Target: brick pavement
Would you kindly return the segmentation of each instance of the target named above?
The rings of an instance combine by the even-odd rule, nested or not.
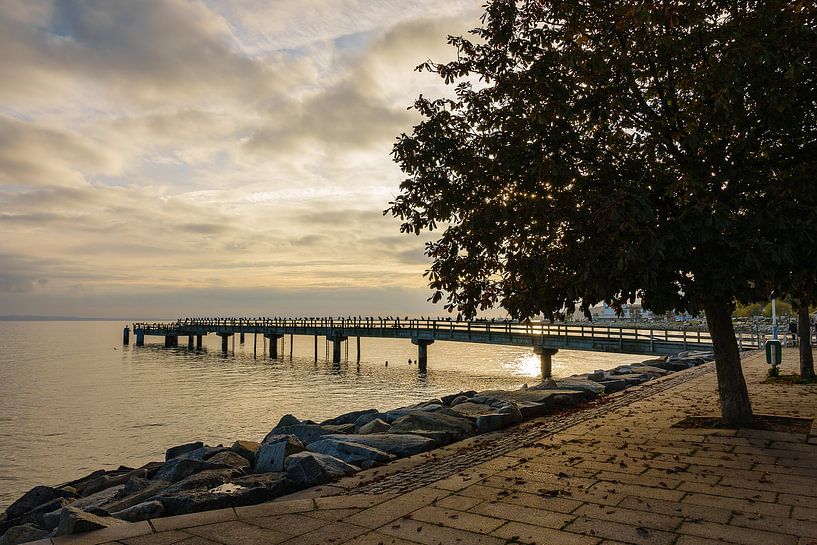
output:
[[[750,430],[679,429],[671,426],[688,415],[717,415],[715,374],[702,368],[687,371],[689,378],[624,394],[599,410],[590,409],[583,418],[574,418],[562,427],[534,422],[509,430],[373,469],[330,486],[320,487],[261,505],[153,520],[81,535],[53,539],[53,545],[95,545],[108,542],[129,545],[214,545],[295,544],[404,545],[535,543],[553,545],[708,545],[727,543],[746,545],[817,545],[817,423],[808,435]],[[817,419],[817,386],[763,384],[766,365],[759,353],[743,360],[755,413]],[[796,372],[796,349],[785,350],[783,372]],[[521,438],[515,447],[490,451],[489,444],[505,445],[511,437]],[[449,467],[448,471],[429,472],[429,466]],[[414,486],[406,485],[413,473],[418,476]]]

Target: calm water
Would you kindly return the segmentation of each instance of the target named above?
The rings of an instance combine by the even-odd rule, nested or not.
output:
[[[228,444],[237,439],[260,440],[286,412],[319,421],[348,411],[369,408],[388,409],[468,389],[509,388],[536,383],[540,365],[529,349],[438,341],[429,347],[428,375],[420,378],[416,366],[407,362],[416,358],[416,349],[408,340],[362,339],[361,364],[355,363],[355,342],[349,342],[349,361],[335,368],[324,359],[323,343],[319,341],[319,361],[315,362],[312,337],[295,337],[293,359],[289,358],[289,336],[282,360],[264,358],[261,336],[258,341],[258,359],[253,359],[252,335],[242,347],[236,339],[234,352],[225,357],[220,354],[220,338],[214,335],[205,338],[205,350],[197,353],[150,344],[140,348],[121,346],[123,322],[0,322],[0,509],[36,484],[58,484],[100,468],[114,468],[121,464],[135,466],[162,458],[167,447],[192,440]],[[554,357],[553,372],[556,377],[638,361],[638,356],[562,351]],[[161,338],[149,337],[145,340],[159,342]]]

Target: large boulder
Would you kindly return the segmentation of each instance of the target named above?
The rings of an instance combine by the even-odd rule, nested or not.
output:
[[[206,486],[181,490],[172,493],[166,492],[156,499],[162,503],[166,515],[177,515],[224,508],[255,504],[271,500],[286,494],[292,490],[292,483],[281,473],[267,473],[269,474],[244,476],[210,487]]]
[[[561,379],[556,381],[556,389],[577,390],[583,390],[591,393],[595,395],[599,395],[605,393],[605,387],[597,382],[581,378],[573,377],[567,377],[569,378]]]
[[[301,488],[306,488],[327,483],[347,475],[357,472],[359,468],[331,456],[313,452],[300,452],[287,458],[286,463],[287,478]]]
[[[13,527],[7,530],[0,538],[0,545],[17,545],[46,538],[49,536],[49,531],[39,528],[32,524],[28,523],[22,525]]]
[[[292,414],[285,414],[279,421],[273,429],[276,429],[289,426],[298,425],[303,422]]]
[[[233,479],[243,475],[243,472],[231,468],[225,469],[207,470],[190,476],[168,487],[161,492],[159,496],[176,494],[181,491],[197,489],[206,489],[213,488],[225,483],[229,482]]]
[[[323,436],[334,432],[316,424],[301,424],[274,428],[264,439],[262,443],[265,443],[277,440],[276,438],[281,435],[294,435],[305,445],[317,440]]]
[[[222,463],[233,468],[240,469],[247,473],[250,471],[251,467],[250,462],[244,457],[234,452],[228,450],[219,453],[208,459],[209,463]]]
[[[136,522],[161,517],[165,512],[164,504],[157,500],[151,500],[134,505],[123,510],[111,513],[112,517],[131,522]]]
[[[198,449],[204,446],[203,442],[199,441],[196,442],[188,443],[180,445],[167,449],[165,458],[167,462],[168,461],[176,457]]]
[[[68,498],[59,497],[35,507],[22,515],[12,518],[0,518],[0,536],[9,529],[15,526],[31,523],[39,527],[50,529],[55,527],[57,523],[56,519],[50,526],[44,521],[50,512],[58,512],[64,507],[70,504],[72,500]]]
[[[476,391],[472,390],[467,391],[462,391],[456,394],[452,394],[440,397],[440,399],[445,406],[451,406],[453,400],[462,397],[469,398],[476,394]]]
[[[281,472],[284,470],[284,462],[287,457],[305,450],[303,443],[295,436],[291,435],[276,435],[272,436],[268,435],[256,453],[254,466],[253,469],[255,473]]]
[[[344,461],[349,464],[365,468],[369,468],[379,463],[385,463],[390,461],[396,457],[373,447],[357,443],[328,439],[324,439],[311,443],[307,448],[309,451],[329,455]]]
[[[231,451],[243,457],[252,465],[255,459],[255,454],[260,447],[260,443],[252,441],[238,440],[231,445],[230,450]]]
[[[388,432],[392,426],[385,421],[378,418],[376,418],[358,428],[356,432],[362,434],[381,433]]]
[[[168,481],[134,478],[125,485],[121,497],[112,499],[111,501],[100,506],[105,510],[112,513],[121,511],[143,502],[159,494],[172,485]]]
[[[173,483],[180,481],[191,475],[207,470],[230,468],[226,463],[204,461],[182,457],[176,457],[167,462],[153,475],[152,479],[166,481]]]
[[[205,461],[222,452],[229,451],[229,448],[219,445],[214,447],[205,445],[197,449],[185,453],[178,456],[179,458],[183,458],[202,461]]]
[[[378,413],[377,409],[365,409],[367,410],[352,411],[324,421],[320,423],[321,426],[334,425],[354,424],[361,415]]]
[[[71,505],[76,508],[84,510],[88,510],[91,508],[99,507],[111,501],[124,491],[125,484],[119,484],[81,498],[73,502]]]
[[[108,516],[100,516],[68,506],[63,509],[60,515],[59,523],[54,536],[62,536],[91,531],[114,526],[128,524],[124,521]]]
[[[77,497],[77,493],[61,489],[40,485],[34,487],[10,505],[6,510],[6,515],[8,520],[15,518],[27,513],[35,508],[58,498],[64,498],[73,499]]]
[[[438,412],[417,411],[398,418],[392,424],[388,434],[412,434],[432,438],[440,444],[445,444],[465,438],[475,433],[474,423],[469,419],[459,416],[452,416]]]
[[[93,495],[101,491],[127,483],[131,476],[146,477],[148,472],[144,469],[130,470],[124,471],[120,471],[108,472],[87,483],[83,489],[82,494],[84,496]]]
[[[325,436],[324,439],[330,439],[357,443],[370,446],[399,458],[413,455],[433,449],[436,445],[435,441],[431,439],[417,435],[409,434],[387,434],[367,434],[363,435],[353,434],[341,434]]]
[[[361,428],[374,420],[379,419],[387,423],[388,423],[385,413],[376,412],[378,413],[369,413],[362,415],[354,421],[355,432],[358,433]]]

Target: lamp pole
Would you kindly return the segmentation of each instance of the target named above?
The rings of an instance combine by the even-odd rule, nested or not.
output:
[[[773,337],[774,341],[778,339],[778,328],[776,312],[776,298],[772,296],[772,319]]]

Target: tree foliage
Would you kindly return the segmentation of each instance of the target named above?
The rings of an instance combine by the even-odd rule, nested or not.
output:
[[[640,296],[643,306],[659,313],[671,309],[696,313],[705,308],[714,341],[724,418],[734,423],[752,418],[730,318],[734,299],[744,302],[764,300],[775,287],[795,289],[790,279],[806,278],[802,243],[817,233],[817,188],[811,179],[817,164],[817,90],[815,8],[811,2],[717,0],[640,2],[597,0],[488,0],[481,25],[468,36],[449,37],[458,59],[445,64],[427,62],[419,68],[436,74],[455,89],[450,98],[419,97],[414,105],[423,118],[410,135],[402,134],[394,146],[393,156],[407,176],[388,211],[402,220],[402,231],[414,233],[442,228],[439,238],[426,247],[433,299],[468,316],[498,304],[520,319],[540,312],[551,317],[605,300],[614,307]]]
[[[454,98],[419,98],[414,105],[425,120],[397,141],[393,156],[408,175],[389,211],[403,220],[402,230],[417,233],[445,226],[440,238],[426,248],[432,264],[428,274],[435,301],[447,296],[447,306],[470,315],[499,303],[517,318],[542,312],[548,315],[605,300],[612,304],[642,296],[644,306],[658,312],[673,309],[699,312],[706,298],[754,300],[767,298],[771,285],[770,272],[790,271],[798,266],[790,232],[815,233],[815,187],[809,180],[817,159],[815,104],[815,9],[807,3],[710,1],[645,3],[596,1],[533,1],[493,0],[487,4],[482,26],[468,37],[449,37],[459,59],[447,64],[425,63],[420,67],[457,86]]]

